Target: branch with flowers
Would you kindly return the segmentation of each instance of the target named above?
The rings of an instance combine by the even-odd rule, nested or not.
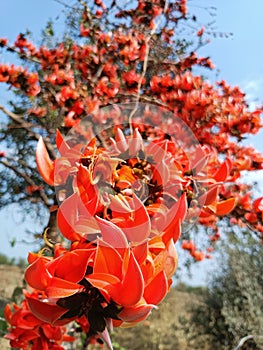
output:
[[[37,142],[36,159],[39,172],[47,184],[55,186],[58,200],[57,221],[60,232],[69,244],[52,244],[45,235],[49,249],[29,254],[25,278],[30,288],[25,294],[24,308],[39,320],[37,337],[30,342],[49,342],[39,330],[45,324],[51,325],[53,330],[73,322],[85,332],[88,342],[105,342],[112,349],[109,332],[114,327],[124,327],[131,326],[146,319],[151,312],[164,299],[170,288],[177,265],[177,256],[174,244],[179,240],[183,224],[192,225],[193,221],[209,217],[212,222],[219,216],[227,215],[235,209],[236,197],[220,200],[220,189],[230,178],[232,162],[228,159],[214,171],[214,159],[210,150],[192,142],[191,138],[183,134],[184,147],[180,146],[177,139],[153,125],[143,124],[143,114],[159,117],[159,126],[167,112],[145,104],[129,125],[130,113],[125,113],[127,106],[115,105],[102,116],[119,115],[119,124],[102,129],[98,135],[93,135],[89,119],[76,125],[66,139],[57,130],[56,141],[60,156],[52,161],[42,138]],[[5,312],[7,318],[13,327],[7,337],[17,346],[21,347],[27,335],[25,331],[13,342],[12,338],[20,327],[13,322],[15,318],[8,304]],[[184,246],[198,262],[205,257],[202,252],[184,242]]]
[[[36,47],[21,33],[12,46],[6,39],[0,39],[0,46],[18,55],[32,70],[14,65],[0,64],[0,81],[8,85],[22,96],[20,104],[12,111],[0,106],[8,120],[0,140],[11,140],[17,145],[14,158],[2,151],[0,164],[18,177],[20,182],[19,193],[26,191],[26,198],[35,195],[48,208],[54,224],[43,232],[44,247],[37,253],[29,253],[25,279],[28,285],[21,305],[8,305],[5,310],[5,317],[10,326],[7,336],[12,347],[24,349],[64,349],[64,342],[71,342],[80,330],[86,335],[85,344],[93,343],[106,344],[111,350],[110,330],[114,327],[132,326],[146,319],[169,292],[177,265],[176,241],[198,262],[210,257],[216,241],[220,238],[220,223],[224,220],[232,225],[244,226],[248,224],[256,236],[262,239],[263,229],[263,198],[254,198],[250,186],[239,181],[243,172],[263,169],[263,157],[255,150],[242,144],[244,135],[257,133],[261,128],[261,108],[249,112],[243,92],[237,87],[231,87],[224,81],[213,84],[191,71],[195,67],[214,69],[209,57],[198,57],[195,52],[187,52],[188,45],[178,42],[175,34],[181,22],[189,19],[185,0],[175,1],[139,1],[134,8],[122,9],[113,2],[108,7],[101,1],[83,5],[79,22],[80,42],[66,39],[53,47]],[[198,247],[191,232],[195,226],[201,226],[210,231],[207,250]],[[37,175],[30,159],[26,162],[23,157],[36,148]],[[205,41],[205,28],[194,33],[199,46]],[[22,153],[23,171],[14,162]],[[18,137],[17,129],[23,133],[23,137]]]

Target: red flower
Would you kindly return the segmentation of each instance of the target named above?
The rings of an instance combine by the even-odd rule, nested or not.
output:
[[[203,35],[205,31],[205,27],[203,26],[199,31],[198,29],[197,36],[199,36],[199,37]]]
[[[37,258],[27,269],[25,273],[25,278],[27,282],[31,287],[45,292],[48,298],[56,298],[67,297],[83,290],[83,286],[79,283],[85,276],[87,266],[94,249],[88,250],[75,250],[71,252],[67,252],[60,256],[52,260],[42,257]],[[71,269],[68,269],[67,265],[71,265]]]
[[[10,346],[13,348],[19,348],[25,350],[31,349],[34,350],[63,350],[62,343],[65,342],[71,342],[75,339],[67,335],[65,327],[53,326],[37,318],[30,309],[26,300],[23,300],[20,307],[14,303],[12,308],[9,304],[5,307],[4,314],[6,320],[11,326],[8,330],[9,333],[4,337],[10,341]],[[32,293],[32,297],[38,297],[39,293],[36,291]]]
[[[228,158],[223,162],[219,162],[215,151],[207,146],[190,147],[189,151],[180,147],[164,133],[139,122],[133,128],[133,133],[127,133],[116,125],[109,133],[111,137],[104,141],[105,147],[91,133],[86,136],[79,123],[75,128],[84,140],[85,136],[91,140],[86,144],[77,144],[71,147],[71,141],[66,142],[58,131],[56,141],[61,156],[52,161],[41,138],[37,147],[37,163],[39,171],[45,181],[51,185],[58,186],[58,198],[60,202],[57,217],[58,226],[62,235],[71,242],[70,251],[55,250],[54,258],[30,255],[30,264],[24,276],[30,286],[42,292],[47,297],[40,299],[27,297],[28,302],[35,315],[44,321],[56,325],[67,323],[70,319],[80,320],[84,328],[89,330],[90,337],[98,334],[110,344],[106,326],[109,318],[115,327],[132,325],[145,319],[154,307],[160,303],[168,292],[172,276],[177,266],[177,258],[174,244],[180,236],[182,223],[200,215],[199,222],[213,227],[215,234],[209,238],[213,241],[219,238],[216,225],[217,216],[226,215],[235,209],[237,201],[232,192],[226,197],[226,190],[222,183],[232,178],[233,164]],[[196,261],[200,261],[211,256],[198,249],[192,241],[183,241],[182,247],[187,250]],[[191,76],[185,75],[182,83],[187,90],[193,83]],[[63,199],[59,193],[65,187]],[[144,135],[150,135],[145,143]],[[102,112],[100,119],[106,120]],[[153,115],[156,120],[161,116]],[[71,188],[66,187],[70,182]]]
[[[21,53],[24,53],[25,49],[31,52],[31,54],[34,54],[36,50],[35,46],[30,42],[27,40],[23,34],[19,34],[16,39],[15,43],[14,44],[15,47],[19,48],[19,49]]]
[[[127,87],[129,91],[136,92],[138,91],[138,85],[140,81],[142,85],[143,84],[144,84],[146,80],[145,78],[141,79],[143,78],[133,70],[129,70],[131,71],[125,72],[121,75],[123,80],[126,84],[126,89]]]
[[[30,114],[36,115],[38,117],[42,117],[46,116],[47,112],[47,109],[44,107],[35,107],[37,108],[32,108],[28,109],[27,113],[28,112]]]
[[[8,43],[8,39],[6,38],[0,38],[0,47],[6,46]]]
[[[0,82],[8,82],[9,80],[9,67],[6,65],[0,64]]]
[[[115,96],[118,93],[120,84],[118,80],[108,79],[110,78],[103,76],[99,81],[95,89],[95,93],[98,95],[105,95],[109,98],[111,98]]]
[[[163,186],[170,185],[173,177],[178,175],[176,169],[172,172],[166,167],[164,159],[170,159],[174,150],[173,145],[160,142],[146,146],[137,128],[130,137],[125,137],[122,131],[117,128],[115,137],[107,150],[97,146],[94,138],[79,154],[76,147],[70,148],[58,132],[57,143],[62,157],[51,161],[41,139],[37,149],[37,161],[40,172],[49,183],[55,183],[55,171],[60,177],[66,168],[74,179],[74,193],[65,199],[59,207],[57,219],[61,233],[72,242],[70,251],[51,259],[40,257],[33,258],[25,274],[26,279],[30,286],[42,291],[48,298],[44,301],[27,300],[40,319],[47,320],[46,307],[65,307],[65,313],[61,314],[60,308],[52,314],[58,314],[57,318],[52,317],[53,324],[60,323],[69,316],[78,317],[87,316],[92,329],[99,334],[107,327],[103,320],[99,329],[92,325],[93,310],[95,306],[101,309],[102,320],[107,317],[107,307],[113,307],[115,311],[111,316],[115,325],[133,324],[146,318],[154,306],[160,303],[167,293],[171,278],[177,266],[177,258],[173,242],[177,240],[180,234],[180,225],[186,214],[187,207],[185,194],[175,197],[173,192],[181,188],[180,182],[174,189],[173,185],[167,192],[167,201],[161,199]],[[149,181],[151,201],[145,204],[141,201]],[[66,300],[77,301],[79,306],[73,313],[71,303]],[[84,306],[92,293],[94,297],[88,310]],[[120,157],[127,152],[128,158],[124,163]],[[61,178],[60,185],[66,180],[66,173]],[[140,153],[144,153],[143,159],[139,158]],[[110,187],[113,191],[107,192]]]

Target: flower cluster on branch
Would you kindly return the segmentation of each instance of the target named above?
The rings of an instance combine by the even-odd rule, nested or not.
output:
[[[28,68],[0,63],[0,81],[13,88],[22,101],[12,112],[1,106],[1,110],[9,118],[0,140],[11,138],[23,152],[24,157],[37,141],[36,160],[38,171],[42,179],[35,177],[34,169],[22,159],[15,167],[16,157],[9,157],[8,152],[0,151],[0,164],[24,181],[25,198],[36,197],[50,210],[50,221],[56,223],[50,228],[62,237],[63,243],[54,242],[47,229],[44,233],[45,248],[36,253],[30,253],[25,277],[28,287],[21,305],[6,306],[5,317],[10,326],[7,338],[12,346],[26,350],[63,349],[63,342],[75,340],[70,334],[80,330],[86,334],[87,344],[92,342],[105,343],[112,348],[108,329],[131,326],[146,319],[165,297],[171,287],[172,279],[177,267],[176,242],[182,238],[181,245],[197,262],[210,257],[216,242],[220,237],[220,224],[224,219],[231,225],[248,226],[262,239],[263,231],[263,198],[254,198],[251,186],[240,182],[243,171],[263,170],[263,157],[256,150],[241,143],[246,134],[256,134],[262,127],[261,117],[262,107],[250,112],[244,95],[238,87],[231,87],[223,80],[214,84],[193,72],[195,67],[213,69],[214,66],[209,57],[198,57],[194,49],[187,51],[190,44],[178,39],[177,32],[180,22],[189,20],[186,0],[172,2],[160,0],[131,2],[130,7],[120,8],[114,0],[107,6],[100,0],[84,5],[79,19],[78,40],[67,39],[54,45],[36,47],[21,33],[12,46],[5,38],[0,39],[0,47],[18,55]],[[207,251],[197,245],[191,231],[197,225],[209,230]],[[203,28],[196,31],[193,40],[200,47],[207,31]],[[23,130],[24,138],[17,139],[16,129]]]

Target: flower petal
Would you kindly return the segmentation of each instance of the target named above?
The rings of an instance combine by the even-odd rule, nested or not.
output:
[[[35,298],[31,297],[29,296],[31,295],[26,295],[26,299],[28,303],[30,309],[35,316],[41,320],[48,323],[53,324],[64,314],[69,310],[62,308],[59,306],[55,304],[50,304],[47,302],[41,301]],[[65,319],[65,323],[69,322],[67,321],[69,320]]]
[[[31,265],[29,265],[25,272],[25,279],[28,284],[33,288],[41,290],[45,290],[52,278],[51,274],[47,271],[46,264],[42,258],[38,258],[38,259],[34,261]]]
[[[39,172],[44,181],[48,184],[52,186],[54,186],[54,161],[51,160],[44,142],[42,137],[40,137],[38,143],[37,142],[36,155],[36,161],[38,169]]]
[[[215,202],[217,198],[218,194],[218,190],[219,190],[217,183],[216,185],[212,185],[212,187],[206,192],[198,198],[198,203],[202,206],[207,206]]]
[[[160,271],[153,279],[145,288],[143,296],[147,303],[157,305],[163,300],[166,295],[168,291],[168,286],[167,279],[166,275],[164,271]]]
[[[225,158],[227,159],[222,163],[220,167],[213,176],[214,179],[218,182],[224,182],[226,180],[230,173],[232,167],[232,163],[230,159],[229,158]]]
[[[62,156],[67,153],[70,149],[69,145],[67,143],[64,139],[60,131],[57,128],[56,135],[56,144],[59,151],[59,152]]]
[[[124,248],[128,247],[128,242],[126,238],[126,237],[121,229],[113,223],[111,222],[98,217],[96,217],[96,220],[99,226],[103,240],[104,241],[109,244],[113,247],[120,248]]]
[[[129,155],[132,156],[137,154],[139,150],[141,150],[143,147],[143,140],[141,135],[137,127],[134,131],[134,132],[131,139],[129,141]]]
[[[84,287],[76,283],[71,282],[54,277],[46,288],[45,291],[46,293],[49,298],[62,298],[70,296],[78,292],[82,291]]]
[[[101,273],[105,273],[116,276],[119,278],[122,278],[122,259],[119,253],[114,248],[104,245],[99,239],[98,244],[96,251],[96,255],[94,263],[94,267],[93,270],[94,274]]]
[[[70,252],[66,252],[61,256],[51,262],[47,264],[47,268],[52,275],[67,281],[76,283],[80,281],[84,278],[86,272],[87,266],[90,256],[94,249],[90,250],[78,249]]]
[[[127,268],[125,275],[121,284],[111,286],[109,289],[109,292],[113,300],[118,304],[125,306],[130,306],[134,305],[139,302],[143,294],[144,286],[144,282],[141,270],[132,252],[130,252]]]
[[[236,203],[236,199],[234,198],[230,198],[226,200],[221,202],[217,203],[216,210],[216,215],[225,215],[230,213],[234,208]]]
[[[125,307],[118,315],[119,318],[125,322],[130,322],[134,323],[139,322],[147,318],[154,306],[153,305],[149,305],[145,303],[139,304],[141,303],[137,304],[137,305],[129,307]],[[124,324],[120,327],[131,326],[131,324]]]
[[[149,215],[146,208],[139,198],[133,193],[133,197],[128,199],[128,204],[132,212],[128,213],[120,210],[120,212],[116,211],[112,211],[113,221],[116,225],[122,229],[129,241],[134,242],[142,242],[149,237],[151,229],[151,224]],[[114,208],[117,210],[115,204]]]
[[[75,193],[62,202],[58,210],[57,216],[57,220],[58,226],[60,230],[64,237],[72,241],[80,240],[81,236],[75,232],[75,227],[77,215],[77,211],[78,195],[79,194]]]
[[[117,143],[117,146],[120,151],[121,152],[125,152],[127,150],[128,146],[126,139],[121,129],[119,128],[117,128],[116,135],[115,134],[115,139]]]

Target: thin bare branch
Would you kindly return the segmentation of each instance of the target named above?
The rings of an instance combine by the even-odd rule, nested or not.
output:
[[[151,103],[164,108],[167,109],[169,109],[169,105],[166,104],[162,102],[157,98],[156,98],[149,96],[144,95],[140,95],[140,100],[143,101]],[[134,101],[137,97],[137,94],[128,92],[129,93],[122,92],[117,94],[119,95],[118,96],[130,97],[134,97]]]
[[[32,62],[39,64],[41,63],[40,60],[39,60],[35,57],[31,56],[25,52],[21,52],[17,49],[12,46],[11,46],[7,44],[3,46],[5,46],[7,50],[8,51],[13,52],[17,54],[20,58],[21,59],[25,59]]]
[[[138,82],[138,89],[137,93],[135,106],[131,113],[129,117],[129,123],[131,132],[132,134],[132,119],[136,112],[138,108],[138,106],[140,99],[141,93],[140,93],[143,80],[144,80],[147,71],[150,49],[150,42],[153,36],[157,30],[159,26],[161,21],[161,17],[160,17],[158,22],[153,28],[150,33],[146,38],[145,43],[146,51],[144,60],[143,64],[143,68],[141,76]],[[165,14],[167,10],[168,5],[168,1],[166,0],[164,6],[163,10],[163,14]]]
[[[13,171],[17,176],[21,177],[31,186],[36,186],[35,182],[31,179],[31,177],[26,174],[26,173],[19,170],[9,162],[6,160],[0,160],[0,164]],[[39,195],[41,199],[45,206],[50,207],[50,202],[43,190],[39,190]]]
[[[0,110],[13,120],[14,122],[18,124],[20,128],[26,130],[28,133],[29,137],[31,137],[35,140],[38,141],[41,135],[37,133],[31,129],[32,125],[33,124],[28,123],[23,120],[23,116],[21,115],[16,114],[11,111],[7,109],[2,105],[0,105]],[[49,140],[45,140],[46,145],[48,150],[53,158],[56,158],[56,153],[54,147]]]

